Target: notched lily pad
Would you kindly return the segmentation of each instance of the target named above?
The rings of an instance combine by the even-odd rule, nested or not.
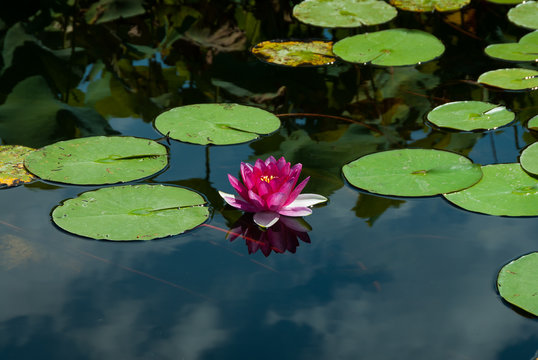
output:
[[[523,256],[505,265],[500,271],[497,278],[497,286],[499,293],[504,300],[538,317],[538,252],[534,252]]]
[[[509,164],[499,164],[482,166],[483,178],[476,185],[464,190],[445,195],[445,198],[456,205],[466,210],[492,215],[503,216],[538,216],[538,179],[532,177],[524,171],[518,163],[511,163]]]
[[[413,65],[432,60],[441,55],[445,49],[444,45],[434,36],[423,31],[411,29],[391,29],[371,33],[361,34],[342,39],[334,44],[333,51],[336,55],[346,61],[356,63],[371,63],[375,65],[388,66],[396,66]]]
[[[251,51],[257,58],[265,62],[292,67],[305,66],[321,66],[333,64],[336,58],[332,51],[333,42],[321,40],[312,40],[306,41],[296,40],[272,40],[259,43],[254,46]]]
[[[494,44],[490,45],[485,48],[485,53],[491,57],[509,61],[531,61],[538,62],[538,31],[533,32],[525,35],[516,43]]]
[[[538,142],[535,142],[524,149],[521,154],[520,159],[520,163],[524,170],[534,175],[538,175]]]
[[[466,131],[479,130],[491,130],[507,124],[514,120],[515,114],[502,106],[480,101],[460,101],[444,104],[435,108],[427,114],[428,121],[439,127]]]
[[[344,166],[343,171],[345,177],[353,186],[378,194],[401,196],[431,196],[460,190],[471,186],[479,181],[482,175],[480,165],[474,164],[468,158],[452,152],[429,149],[404,149],[400,150],[392,150],[370,154],[360,158]]]
[[[510,90],[533,90],[538,89],[538,71],[520,68],[509,68],[505,69],[500,69],[486,72],[480,75],[477,81],[480,83],[494,87]]]
[[[437,11],[442,12],[455,11],[460,9],[470,3],[470,0],[390,0],[390,3],[400,9],[409,11],[418,12],[428,12]]]
[[[11,187],[31,182],[36,178],[26,170],[24,166],[24,160],[29,153],[36,150],[28,147],[16,145],[2,145],[0,148],[0,188],[7,187]]]
[[[527,1],[516,6],[512,8],[508,11],[508,19],[515,24],[522,27],[535,30],[538,30],[538,2],[534,1]]]
[[[156,118],[154,126],[163,134],[167,134],[173,139],[185,142],[204,145],[209,144],[224,145],[241,143],[257,139],[260,134],[268,134],[277,130],[280,126],[280,120],[274,115],[264,110],[253,107],[235,104],[198,104],[174,108],[161,114]]]
[[[26,158],[24,164],[29,171],[43,179],[57,182],[82,185],[99,184],[109,184],[132,181],[152,175],[161,170],[168,164],[168,156],[166,147],[152,140],[139,138],[114,136],[110,137],[98,136],[58,142],[44,147],[29,154]]]
[[[156,185],[129,185],[103,188],[98,190],[85,192],[75,198],[66,200],[52,211],[52,218],[55,224],[66,231],[89,238],[115,241],[150,240],[183,233],[203,223],[209,217],[209,210],[203,197],[194,191],[172,186]]]
[[[538,131],[538,115],[537,115],[527,121],[527,128],[530,130],[534,131]]]

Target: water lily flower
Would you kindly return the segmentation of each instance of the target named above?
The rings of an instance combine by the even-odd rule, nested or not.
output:
[[[241,210],[254,213],[254,222],[260,226],[267,228],[275,224],[281,216],[300,217],[310,215],[313,211],[308,207],[327,201],[326,197],[316,194],[300,194],[308,182],[309,176],[296,186],[302,167],[300,163],[293,166],[282,157],[278,160],[271,156],[264,161],[259,159],[255,162],[254,166],[248,163],[241,163],[240,169],[243,182],[228,173],[230,183],[239,195],[229,194],[219,191],[222,198],[230,205]]]

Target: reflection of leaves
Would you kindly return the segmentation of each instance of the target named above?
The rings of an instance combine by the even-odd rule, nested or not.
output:
[[[447,133],[436,131],[432,131],[426,137],[411,143],[407,146],[415,148],[421,148],[442,149],[456,152],[461,154],[468,155],[476,143],[485,134],[481,133]]]
[[[406,201],[387,198],[364,193],[359,193],[356,205],[352,210],[354,210],[357,217],[361,218],[366,219],[366,223],[370,226],[373,226],[374,222],[390,207],[398,208]]]
[[[5,234],[0,239],[0,265],[3,270],[10,270],[19,266],[32,262],[39,261],[42,257],[30,243],[24,239],[13,235]]]
[[[139,15],[144,14],[145,10],[142,5],[142,0],[101,0],[91,5],[86,14],[86,21],[91,24],[109,22],[121,18],[127,18]]]

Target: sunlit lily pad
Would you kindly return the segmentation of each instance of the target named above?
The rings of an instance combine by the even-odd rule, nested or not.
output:
[[[489,2],[499,4],[511,5],[518,4],[524,1],[525,0],[486,0]]]
[[[357,27],[364,25],[375,25],[385,23],[393,19],[397,14],[397,10],[385,2],[376,0],[306,0],[296,5],[293,9],[293,15],[302,22],[308,24],[316,26],[333,28],[340,27],[344,28]]]
[[[534,31],[522,37],[518,43],[494,44],[488,46],[485,49],[486,54],[492,57],[510,61],[538,61],[538,31]]]
[[[439,127],[468,131],[475,130],[490,130],[507,124],[514,120],[515,114],[507,109],[503,106],[477,101],[461,101],[444,104],[437,107],[427,114],[427,120]]]
[[[376,65],[389,66],[394,66],[413,65],[434,59],[442,54],[445,48],[443,44],[434,36],[421,30],[403,29],[390,29],[376,32],[357,35],[346,38],[335,43],[333,47],[333,52],[344,60],[349,62],[358,63],[371,63]]]
[[[29,154],[26,158],[24,164],[29,171],[43,179],[64,183],[85,185],[94,184],[108,184],[131,181],[149,176],[163,169],[168,164],[168,156],[166,147],[154,141],[140,138],[115,136],[111,137],[97,136],[58,142],[44,147]]]
[[[467,189],[450,194],[445,195],[446,199],[462,208],[467,210],[491,215],[506,216],[538,216],[538,179],[532,177],[524,171],[518,163],[511,163],[509,164],[501,164],[482,166],[483,178],[479,183]]]
[[[487,85],[499,88],[511,90],[533,90],[538,89],[538,71],[520,68],[510,68],[506,69],[500,69],[486,72],[480,75],[477,82]]]
[[[527,1],[516,6],[509,10],[507,15],[509,20],[515,24],[522,27],[535,30],[538,30],[538,2],[534,1]]]
[[[538,142],[535,142],[524,149],[521,154],[520,159],[520,163],[524,170],[534,175],[538,175]]]
[[[28,147],[16,145],[4,145],[0,147],[0,188],[5,187],[10,187],[33,181],[35,177],[26,171],[23,161],[27,154],[35,150]]]
[[[331,41],[315,40],[304,41],[282,40],[271,40],[262,42],[254,46],[251,51],[256,57],[263,61],[270,63],[294,67],[301,66],[320,66],[333,64],[336,58],[332,52],[332,47],[333,43]]]
[[[530,130],[538,131],[538,115],[537,115],[527,121],[527,128]]]
[[[52,215],[53,220],[60,228],[75,234],[95,239],[101,239],[118,241],[139,240],[147,240],[180,234],[201,224],[209,217],[209,211],[204,198],[197,193],[186,189],[172,186],[154,185],[128,185],[102,188],[98,190],[85,192],[75,198],[67,200],[53,210]]]
[[[523,256],[505,265],[499,272],[497,280],[497,287],[500,294],[503,299],[508,302],[538,317],[538,252],[534,252]]]
[[[416,12],[427,12],[438,11],[440,12],[455,11],[465,6],[470,3],[470,0],[390,0],[390,3],[394,6],[403,10],[411,11]]]
[[[345,177],[354,186],[378,194],[402,196],[431,196],[460,190],[471,186],[479,181],[482,175],[480,165],[474,164],[467,158],[458,154],[446,151],[427,149],[403,149],[401,150],[392,150],[370,154],[360,158],[344,166],[343,171]]]
[[[235,104],[197,104],[174,108],[159,115],[155,121],[155,126],[162,134],[168,134],[173,139],[186,142],[204,145],[209,144],[224,145],[241,143],[257,139],[260,134],[268,134],[277,130],[280,126],[280,120],[274,115],[262,109]]]

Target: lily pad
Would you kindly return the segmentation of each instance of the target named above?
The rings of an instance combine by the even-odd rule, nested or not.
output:
[[[502,106],[479,101],[461,101],[444,104],[437,107],[427,114],[427,120],[439,127],[466,131],[479,130],[491,130],[507,124],[514,120],[515,114]]]
[[[511,163],[509,164],[501,164],[482,166],[483,178],[479,183],[467,189],[450,194],[445,195],[446,199],[458,206],[467,210],[491,215],[504,216],[538,216],[538,179],[532,177],[524,171],[518,163]]]
[[[27,154],[35,150],[28,147],[16,145],[4,145],[0,147],[0,188],[5,187],[10,187],[33,181],[35,178],[32,174],[28,173],[24,167],[23,161]]]
[[[259,43],[250,50],[258,59],[269,63],[294,67],[301,66],[320,66],[333,64],[336,58],[332,52],[332,48],[333,42],[320,40],[299,41],[287,40],[272,40]]]
[[[155,121],[155,126],[162,134],[167,134],[173,139],[186,142],[204,145],[209,144],[224,145],[241,143],[257,139],[260,134],[268,134],[277,130],[280,126],[280,120],[274,115],[262,109],[235,104],[197,104],[174,108],[159,115]]]
[[[538,30],[538,2],[534,1],[527,1],[516,6],[512,8],[508,11],[508,19],[515,24],[522,27],[535,30]]]
[[[149,176],[163,169],[168,164],[168,156],[166,147],[152,140],[130,137],[110,137],[98,136],[58,142],[44,147],[29,154],[26,158],[24,164],[29,171],[43,179],[58,182],[83,185],[96,184],[108,184],[131,181]]]
[[[91,238],[118,241],[141,240],[147,240],[180,234],[201,224],[209,217],[209,210],[203,197],[193,191],[173,186],[153,185],[129,185],[103,188],[98,190],[85,192],[75,198],[67,200],[53,210],[52,217],[55,224],[67,231],[82,236]]]
[[[538,252],[533,252],[510,262],[501,269],[498,275],[497,282],[497,287],[500,294],[503,299],[508,302],[538,317]]]
[[[400,9],[409,11],[418,12],[428,12],[437,11],[441,12],[456,11],[470,3],[470,0],[390,0],[391,5],[395,6]]]
[[[524,149],[520,157],[520,163],[523,169],[531,174],[538,175],[538,142],[535,142]]]
[[[357,27],[365,25],[376,25],[385,23],[393,19],[397,14],[397,10],[385,2],[376,0],[306,0],[294,6],[293,11],[293,16],[304,23],[316,26],[333,28],[340,27],[344,28]]]
[[[538,31],[534,31],[522,37],[518,43],[492,44],[485,48],[485,53],[490,56],[496,58],[509,61],[538,61]]]
[[[486,0],[489,2],[498,4],[511,5],[518,4],[524,1],[525,0]]]
[[[333,52],[344,60],[349,62],[358,63],[371,63],[376,65],[387,66],[398,66],[419,64],[423,62],[431,60],[441,55],[445,49],[444,45],[434,36],[421,30],[401,29],[391,29],[376,32],[357,35],[345,38],[335,43],[333,47]]]
[[[538,131],[538,115],[537,115],[527,121],[527,128],[530,130]]]
[[[378,194],[402,196],[431,196],[460,190],[471,186],[479,181],[482,175],[480,165],[474,164],[466,157],[451,152],[431,149],[404,149],[400,150],[392,150],[370,154],[360,158],[344,166],[343,171],[345,177],[353,186]]]
[[[538,89],[538,71],[520,68],[510,68],[506,69],[500,69],[487,72],[480,75],[477,81],[483,84],[499,88],[511,90],[533,90]]]

